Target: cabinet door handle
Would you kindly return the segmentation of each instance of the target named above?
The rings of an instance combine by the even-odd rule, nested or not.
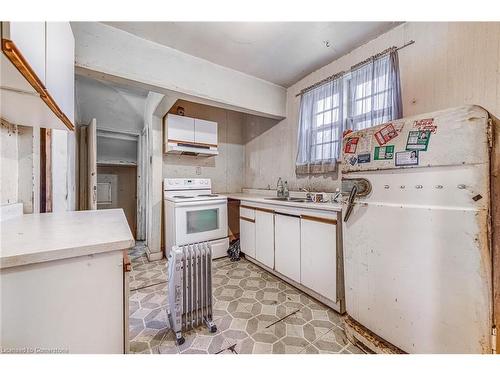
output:
[[[312,216],[305,215],[301,215],[301,219],[306,220],[320,222],[322,223],[335,225],[337,224],[337,220],[333,219],[324,218]]]
[[[248,218],[241,216],[240,215],[240,219],[243,220],[253,223],[255,223],[255,220],[253,219]]]
[[[298,218],[302,218],[301,217],[300,215],[295,215],[286,213],[278,212],[275,211],[275,214],[285,216]]]

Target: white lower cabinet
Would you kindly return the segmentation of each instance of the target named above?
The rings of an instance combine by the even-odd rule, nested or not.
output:
[[[336,230],[336,226],[333,220],[318,221],[317,219],[309,219],[302,217],[300,227],[301,259],[300,264],[301,284],[311,289],[325,297],[333,301],[337,301],[336,294],[336,287],[337,271],[336,267],[337,247],[336,239],[337,235]]]
[[[300,274],[301,270],[301,243],[300,239],[301,235],[300,226],[300,217],[298,216],[287,215],[276,212],[275,219],[275,270],[281,274],[299,283],[301,280]]]
[[[241,251],[247,256],[252,257],[250,258],[255,258],[256,254],[255,245],[255,223],[253,219],[246,218],[240,216],[240,247]]]
[[[263,264],[272,269],[274,269],[274,213],[261,210],[256,210],[255,215],[255,229],[256,259]]]
[[[337,236],[341,234],[337,232],[337,213],[329,214],[308,211],[307,213],[297,209],[269,209],[261,207],[253,207],[240,205],[240,243],[241,251],[247,256],[257,261],[282,276],[294,282],[299,289],[302,287],[316,298],[342,312],[343,290],[337,300]]]

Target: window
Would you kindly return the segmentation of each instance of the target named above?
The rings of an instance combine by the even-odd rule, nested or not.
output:
[[[401,117],[400,91],[399,74],[395,74],[394,61],[393,57],[389,54],[377,59],[372,60],[356,69],[351,72],[348,87],[349,94],[347,114],[348,112],[347,128],[356,131],[387,122],[394,119]]]
[[[320,162],[324,160],[329,160],[336,157],[338,148],[339,138],[339,134],[342,122],[342,116],[340,92],[334,94],[318,100],[315,105],[314,124],[311,130],[311,160],[314,162]]]
[[[340,155],[342,135],[344,129],[360,130],[402,117],[401,93],[398,64],[397,51],[393,50],[387,55],[372,59],[353,70],[348,74],[334,78],[329,81],[302,94],[301,98],[299,120],[298,149],[296,165],[296,174],[302,174],[327,173],[336,170],[336,162]]]
[[[338,78],[316,88],[304,94],[301,99],[300,121],[299,132],[299,151],[297,157],[297,166],[296,171],[298,174],[321,173],[325,173],[336,170],[336,161],[338,157],[344,117],[343,112],[343,83],[342,78]]]

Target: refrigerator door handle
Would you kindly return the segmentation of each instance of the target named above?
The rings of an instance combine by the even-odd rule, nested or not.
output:
[[[352,212],[354,206],[354,202],[357,192],[357,186],[355,185],[353,185],[348,200],[348,204],[344,218],[344,222],[347,222]]]

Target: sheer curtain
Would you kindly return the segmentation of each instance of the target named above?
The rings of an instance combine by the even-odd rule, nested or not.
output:
[[[296,174],[303,174],[326,173],[335,171],[340,148],[339,144],[342,132],[343,114],[343,86],[342,77],[338,77],[311,90],[303,94],[301,98],[299,118],[298,149],[296,163]]]
[[[352,69],[349,85],[349,116],[347,122],[347,128],[355,131],[363,129],[402,117],[402,105],[398,55],[396,48],[392,48],[389,53],[378,57],[376,56]]]

